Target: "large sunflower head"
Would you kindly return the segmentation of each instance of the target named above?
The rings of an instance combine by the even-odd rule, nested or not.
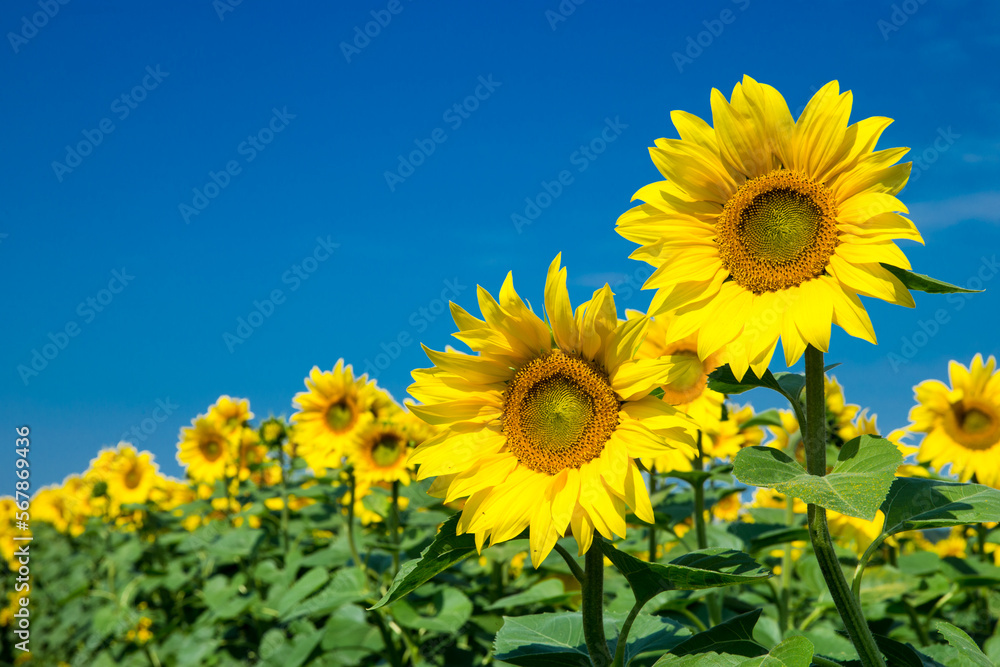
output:
[[[227,468],[234,460],[233,446],[230,440],[231,435],[218,420],[198,416],[191,427],[182,428],[180,441],[178,447],[177,460],[186,470],[191,479],[209,484],[226,476]]]
[[[348,447],[355,443],[360,432],[375,419],[372,408],[375,397],[372,385],[364,381],[364,376],[355,381],[352,367],[340,359],[332,371],[322,372],[318,367],[314,367],[305,381],[308,391],[298,393],[293,399],[298,409],[291,417],[295,430],[298,455],[303,457],[312,469],[318,474],[328,468],[338,468]]]
[[[656,387],[673,382],[679,370],[673,359],[635,359],[634,353],[646,330],[646,317],[619,322],[610,288],[606,285],[573,312],[568,297],[565,272],[558,256],[549,267],[544,296],[548,325],[517,296],[509,273],[496,300],[481,286],[477,292],[483,320],[452,304],[452,313],[459,330],[454,336],[471,348],[475,354],[425,349],[435,367],[412,372],[415,382],[408,391],[422,404],[409,406],[418,417],[443,429],[412,452],[410,463],[419,464],[418,478],[438,476],[434,486],[450,502],[467,497],[457,531],[473,533],[478,547],[507,540],[529,527],[532,564],[540,565],[559,537],[572,532],[582,554],[591,546],[594,530],[608,538],[626,533],[625,514],[630,507],[641,520],[653,522],[652,507],[636,459],[692,446],[694,425],[679,411],[651,394]]]
[[[808,344],[827,352],[832,323],[840,326],[851,335],[875,342],[874,330],[858,295],[871,296],[911,308],[914,302],[905,286],[882,263],[909,270],[910,264],[893,239],[922,240],[912,223],[900,214],[908,209],[895,197],[907,181],[911,164],[895,164],[908,149],[873,150],[890,119],[875,117],[847,125],[853,97],[831,82],[818,91],[795,122],[783,97],[773,88],[746,77],[735,86],[730,101],[714,89],[711,98],[714,127],[692,114],[675,110],[671,116],[681,138],[657,140],[649,152],[665,180],[642,187],[633,198],[646,202],[619,217],[618,233],[642,246],[631,255],[657,268],[644,287],[657,289],[649,314],[675,311],[677,322],[671,329],[671,340],[680,340],[699,330],[699,355],[703,358],[728,344],[727,357],[736,376],[741,379],[749,367],[759,376],[768,366],[780,338],[789,366],[799,359]]]
[[[928,462],[938,470],[951,463],[951,471],[964,482],[975,476],[978,482],[1000,489],[1000,372],[996,372],[996,360],[992,355],[985,363],[981,354],[977,354],[968,368],[955,361],[950,361],[949,370],[951,388],[936,380],[926,380],[914,388],[917,405],[910,410],[910,431],[926,434],[920,445],[918,460]]]

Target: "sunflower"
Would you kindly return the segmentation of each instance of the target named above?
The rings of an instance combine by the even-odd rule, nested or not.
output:
[[[911,409],[909,417],[912,423],[908,428],[912,432],[926,434],[920,445],[918,460],[939,469],[951,463],[951,472],[964,482],[975,476],[979,483],[1000,489],[1000,373],[996,372],[996,359],[991,355],[985,363],[981,354],[976,354],[968,368],[954,360],[949,363],[950,388],[936,380],[927,380],[913,388],[918,404]]]
[[[298,393],[293,400],[300,410],[292,415],[291,420],[295,426],[297,452],[319,476],[327,468],[338,468],[348,447],[355,443],[360,432],[374,420],[373,407],[375,400],[372,384],[354,380],[352,367],[340,359],[332,371],[322,372],[314,366],[305,382],[308,391]]]
[[[734,87],[730,102],[716,89],[710,97],[715,127],[682,110],[671,113],[681,139],[658,139],[650,150],[653,161],[666,180],[647,185],[633,196],[645,202],[619,217],[618,233],[641,246],[631,256],[657,268],[644,287],[657,289],[649,315],[677,311],[670,339],[678,341],[699,330],[698,352],[702,360],[728,344],[727,357],[736,377],[742,378],[749,367],[759,377],[768,366],[780,337],[788,366],[799,359],[808,344],[827,352],[832,323],[852,335],[875,343],[875,332],[858,295],[875,297],[907,307],[915,305],[906,287],[882,263],[909,270],[911,265],[892,239],[923,240],[911,222],[899,214],[907,209],[895,196],[907,182],[911,164],[894,164],[908,149],[872,150],[891,119],[874,117],[846,126],[853,99],[849,91],[841,94],[835,80],[818,91],[795,123],[783,98],[775,89],[746,77]]]
[[[379,482],[400,482],[405,485],[410,484],[412,466],[408,462],[409,452],[413,443],[417,441],[411,425],[416,420],[418,431],[422,423],[409,413],[401,413],[391,420],[370,423],[359,435],[357,442],[353,444],[347,452],[348,460],[353,466],[353,472],[358,482],[369,485]]]
[[[192,421],[194,426],[182,428],[181,437],[178,447],[177,460],[186,470],[189,477],[194,480],[210,484],[225,477],[228,465],[234,460],[229,435],[217,420],[199,417]]]
[[[446,503],[468,496],[456,530],[474,534],[477,547],[506,541],[529,527],[532,564],[538,568],[559,538],[571,529],[581,554],[591,547],[594,529],[607,538],[626,534],[625,516],[629,507],[642,521],[654,521],[648,493],[635,458],[658,455],[674,447],[692,450],[694,425],[686,416],[650,393],[657,387],[674,381],[679,371],[672,358],[634,359],[634,351],[644,335],[648,320],[642,317],[619,323],[610,287],[606,285],[573,312],[569,301],[565,272],[557,255],[548,270],[543,299],[549,325],[530,309],[516,293],[509,272],[497,300],[480,286],[478,294],[483,321],[453,303],[450,310],[460,331],[453,335],[477,353],[425,350],[435,367],[414,371],[410,394],[424,405],[409,406],[418,417],[444,429],[412,452],[409,462],[420,465],[418,479],[439,475],[435,489],[444,491]]]
[[[248,421],[255,416],[250,410],[249,401],[245,399],[233,398],[227,395],[222,395],[208,410],[207,418],[218,421],[223,429],[228,432],[234,433],[243,428]]]
[[[127,443],[119,443],[117,450],[117,456],[109,475],[106,480],[108,487],[108,494],[114,504],[119,507],[126,504],[139,504],[144,503],[148,500],[156,482],[158,470],[149,452],[138,453],[135,448]]]

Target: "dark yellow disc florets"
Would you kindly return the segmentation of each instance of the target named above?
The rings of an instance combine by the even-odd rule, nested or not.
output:
[[[748,180],[727,202],[717,224],[717,240],[722,263],[737,284],[757,294],[794,287],[823,273],[837,245],[836,208],[833,194],[825,185],[813,181],[800,172],[778,169],[764,175]]]
[[[993,406],[988,403],[971,399],[963,399],[953,404],[945,417],[945,428],[952,439],[967,449],[978,450],[985,450],[990,449],[1000,441],[1000,415]]]
[[[518,371],[505,392],[502,426],[510,450],[522,465],[538,472],[553,474],[569,468],[577,468],[599,456],[618,423],[619,400],[611,386],[606,373],[593,363],[554,350],[546,355],[532,360]]]

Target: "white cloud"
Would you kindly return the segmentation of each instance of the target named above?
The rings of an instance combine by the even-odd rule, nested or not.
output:
[[[958,196],[948,199],[929,202],[916,203],[909,206],[911,218],[919,230],[944,228],[968,220],[984,221],[1000,225],[1000,191],[986,191]]]

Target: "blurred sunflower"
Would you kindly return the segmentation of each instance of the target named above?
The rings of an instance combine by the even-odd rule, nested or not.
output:
[[[373,407],[375,396],[373,385],[355,381],[352,368],[340,359],[332,371],[323,372],[314,366],[305,382],[308,391],[296,394],[294,401],[299,410],[290,417],[295,429],[297,452],[319,476],[328,468],[338,468],[347,448],[355,442],[360,432],[374,420]]]
[[[907,429],[913,432],[926,434],[920,445],[918,460],[928,462],[938,470],[951,463],[951,472],[964,482],[975,476],[978,482],[1000,489],[1000,373],[996,372],[996,359],[991,355],[985,363],[981,354],[976,354],[968,368],[956,361],[949,363],[950,388],[938,380],[926,380],[914,388],[917,405],[910,410],[909,418],[912,423]]]
[[[408,460],[412,446],[426,439],[423,434],[426,428],[424,424],[410,413],[400,411],[394,418],[369,424],[359,435],[357,442],[350,447],[347,453],[355,475],[359,483],[370,485],[379,482],[400,482],[406,486],[410,483],[412,467]]]
[[[224,478],[229,464],[233,461],[233,454],[229,436],[218,420],[199,417],[192,421],[194,426],[182,428],[181,437],[178,447],[177,460],[186,470],[191,479],[202,482],[210,483]]]
[[[646,317],[619,322],[609,286],[596,291],[591,299],[572,311],[566,286],[566,274],[557,255],[548,270],[543,301],[550,326],[532,311],[515,292],[509,272],[496,301],[483,287],[477,290],[483,321],[452,303],[452,314],[460,331],[454,335],[477,353],[425,350],[435,367],[414,371],[410,393],[424,404],[409,407],[419,418],[445,429],[412,452],[410,462],[419,465],[419,479],[438,475],[434,488],[444,492],[446,502],[469,496],[456,529],[461,533],[473,532],[479,550],[488,537],[491,544],[509,540],[530,526],[531,560],[536,569],[570,527],[581,554],[591,547],[594,529],[607,538],[626,534],[625,516],[629,508],[643,521],[654,521],[649,495],[635,458],[655,457],[672,448],[692,449],[694,425],[685,415],[650,393],[657,387],[674,381],[679,371],[671,356],[657,360],[633,358],[647,326]]]
[[[619,217],[618,233],[641,245],[631,256],[658,268],[643,287],[656,289],[649,315],[677,311],[670,339],[679,341],[698,330],[698,354],[703,360],[729,343],[727,358],[737,378],[742,378],[749,367],[759,377],[768,366],[780,337],[788,366],[798,361],[808,344],[826,352],[833,323],[852,335],[875,343],[875,332],[858,295],[874,297],[908,307],[915,305],[907,289],[882,263],[909,270],[910,264],[893,239],[923,240],[911,222],[899,214],[908,210],[895,196],[907,182],[911,164],[894,164],[908,149],[873,150],[879,137],[892,120],[875,116],[847,126],[853,100],[850,91],[841,94],[835,80],[818,91],[795,123],[779,91],[746,77],[734,87],[730,102],[716,89],[710,97],[715,128],[692,114],[675,110],[671,116],[681,139],[658,139],[650,155],[665,180],[642,187],[633,198],[646,202]]]
[[[138,453],[135,448],[127,443],[119,443],[117,450],[117,455],[112,468],[106,480],[108,487],[108,495],[117,506],[134,503],[138,504],[145,503],[149,498],[158,476],[158,469],[149,452]]]
[[[207,418],[216,420],[224,430],[230,433],[235,433],[244,427],[255,415],[250,411],[249,401],[245,399],[233,398],[227,395],[223,395],[208,409]]]

